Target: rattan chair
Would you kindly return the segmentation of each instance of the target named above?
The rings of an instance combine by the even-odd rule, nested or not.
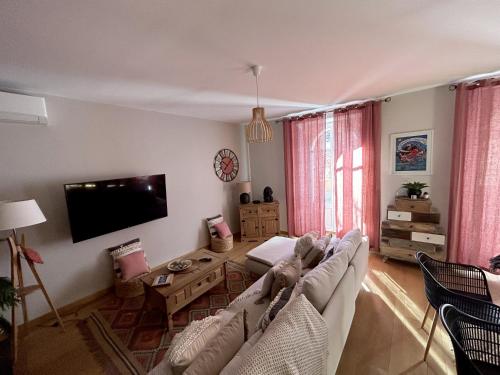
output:
[[[424,355],[424,361],[426,360],[434,333],[437,321],[437,314],[440,306],[447,303],[455,306],[462,311],[476,317],[487,321],[496,322],[500,321],[500,307],[491,303],[491,297],[484,272],[479,268],[474,266],[443,262],[434,259],[422,252],[417,252],[416,257],[417,261],[424,275],[425,293],[429,303],[426,309],[421,326],[423,328],[431,306],[435,309],[432,325]]]
[[[500,321],[494,323],[476,318],[459,310],[455,307],[447,304],[440,306],[439,313],[440,318],[449,335],[453,345],[455,354],[457,374],[463,375],[500,374]]]

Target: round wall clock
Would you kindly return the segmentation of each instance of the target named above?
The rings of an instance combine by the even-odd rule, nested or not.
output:
[[[239,168],[239,164],[238,159],[236,155],[232,150],[228,149],[222,149],[215,154],[214,163],[214,167],[215,173],[220,180],[227,182],[234,180],[238,173]]]

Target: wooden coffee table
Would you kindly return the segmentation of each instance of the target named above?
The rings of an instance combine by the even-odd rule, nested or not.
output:
[[[193,265],[188,270],[181,272],[175,272],[174,280],[172,285],[163,287],[152,287],[151,285],[157,275],[172,273],[167,269],[166,265],[142,278],[145,291],[146,305],[146,309],[159,308],[164,311],[167,316],[168,329],[170,332],[173,328],[172,314],[179,310],[218,284],[226,279],[226,255],[215,253],[205,249],[202,249],[175,259],[189,259],[193,261]],[[213,259],[209,262],[202,262],[198,260],[204,257],[209,257]]]

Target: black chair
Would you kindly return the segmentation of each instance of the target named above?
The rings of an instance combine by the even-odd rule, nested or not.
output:
[[[451,339],[454,348],[456,363],[457,375],[463,375],[500,374],[500,322],[494,323],[476,318],[459,310],[455,307],[448,304],[440,306],[439,312],[440,318]]]
[[[424,317],[420,328],[423,328],[431,306],[435,309],[432,326],[429,336],[424,355],[424,361],[426,360],[434,333],[437,321],[437,313],[441,305],[448,304],[455,306],[462,311],[475,317],[492,322],[500,322],[500,307],[491,303],[491,297],[484,272],[479,268],[474,266],[443,262],[434,259],[422,252],[417,252],[416,257],[418,263],[424,275],[425,291],[429,303],[426,309]]]

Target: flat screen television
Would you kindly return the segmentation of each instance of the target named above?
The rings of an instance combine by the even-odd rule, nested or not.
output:
[[[164,174],[108,180],[74,183],[64,185],[69,218],[72,236],[74,243],[164,217],[168,216],[166,194],[166,179]]]

